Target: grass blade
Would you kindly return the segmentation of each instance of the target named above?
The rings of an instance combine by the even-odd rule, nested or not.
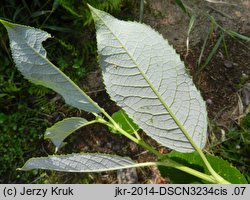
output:
[[[194,15],[192,15],[190,19],[188,30],[186,43],[187,47],[186,57],[188,55],[189,49],[189,41],[190,37],[189,37],[195,22],[196,16]]]
[[[143,20],[144,6],[144,0],[141,0],[140,5],[140,11],[139,22],[142,22]]]
[[[198,68],[200,68],[201,60],[203,56],[204,52],[208,39],[212,32],[213,28],[213,26],[210,26],[208,34],[207,34],[203,44],[202,47],[200,55],[198,61]]]
[[[229,56],[228,47],[225,40],[225,37],[223,37],[223,45],[227,59],[229,59]]]
[[[183,11],[183,12],[187,13],[187,12],[186,8],[181,0],[175,0],[175,2]]]
[[[245,40],[246,42],[250,42],[250,37],[248,37],[244,35],[238,33],[234,31],[228,30],[227,29],[227,34],[234,38],[238,38],[242,40]]]
[[[224,34],[221,34],[215,45],[212,50],[209,54],[204,64],[199,70],[199,72],[201,71],[208,65],[212,58],[214,56],[218,49],[221,43],[224,36]]]

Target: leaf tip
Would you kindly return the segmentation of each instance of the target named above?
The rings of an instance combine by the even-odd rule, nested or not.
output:
[[[5,20],[0,19],[0,21],[6,29],[7,28],[9,27],[10,28],[14,26],[14,24]]]
[[[89,8],[91,12],[92,15],[93,13],[96,9],[89,4],[87,2],[87,5]]]
[[[91,9],[94,8],[89,4],[87,2],[87,6]]]
[[[95,19],[95,17],[97,14],[99,10],[93,7],[89,4],[86,5],[89,7],[92,17]]]

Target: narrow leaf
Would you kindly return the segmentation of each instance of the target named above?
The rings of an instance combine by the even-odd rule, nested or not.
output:
[[[243,35],[234,31],[228,30],[226,31],[228,35],[229,34],[231,37],[235,37],[238,38],[242,40],[245,40],[246,42],[250,42],[250,37]]]
[[[203,65],[199,70],[200,71],[202,71],[209,63],[217,51],[220,46],[221,43],[224,36],[224,34],[221,34],[219,38],[211,51],[208,56],[204,64]]]
[[[70,154],[68,155],[57,155],[45,157],[36,158],[32,158],[28,160],[20,170],[26,170],[24,171],[35,169],[42,169],[59,171],[74,172],[98,172],[128,168],[134,167],[135,163],[130,158],[126,158],[113,155],[99,154]]]
[[[186,43],[187,47],[187,54],[185,55],[188,55],[189,50],[189,46],[190,34],[193,28],[196,17],[195,15],[192,15],[190,19],[188,30]]]
[[[193,27],[196,17],[195,15],[192,15],[189,22],[188,32],[188,36],[189,36],[193,28]]]
[[[59,122],[58,122],[51,127],[46,130],[45,135],[45,139],[52,139],[50,140],[52,141],[58,150],[64,139],[70,135],[72,133],[78,129],[91,123],[84,119],[79,117],[70,117],[72,118],[67,118]]]
[[[207,33],[204,41],[202,47],[199,57],[198,62],[198,66],[200,69],[201,60],[204,54],[204,51],[209,37],[213,31],[213,23],[211,23],[209,29],[208,33]]]
[[[48,33],[41,30],[26,26],[16,24],[12,23],[2,20],[0,22],[4,25],[8,32],[12,54],[12,56],[15,62],[17,67],[24,76],[24,77],[28,79],[35,84],[42,85],[51,89],[52,89],[62,95],[68,104],[77,108],[90,112],[100,112],[97,108],[97,104],[88,96],[72,81],[63,73],[46,58],[46,52],[41,43],[51,36]]]
[[[193,83],[191,78],[187,73],[184,65],[179,56],[175,51],[161,35],[144,24],[121,21],[102,11],[90,7],[96,25],[97,35],[97,41],[100,64],[102,68],[103,76],[107,91],[113,100],[126,111],[129,117],[145,131],[150,136],[160,143],[168,147],[179,151],[186,152],[194,151],[187,137],[191,138],[202,149],[206,143],[207,125],[207,115],[205,103]]]
[[[186,7],[184,5],[182,1],[183,0],[175,0],[175,2],[183,11],[183,12],[187,13]]]

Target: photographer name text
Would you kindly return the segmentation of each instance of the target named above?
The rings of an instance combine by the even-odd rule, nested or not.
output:
[[[5,197],[10,196],[14,196],[12,197],[19,196],[28,196],[38,197],[57,196],[74,196],[74,189],[70,187],[63,187],[53,186],[50,188],[33,188],[27,187],[23,186],[25,187],[13,187],[9,188],[5,187],[3,192]]]

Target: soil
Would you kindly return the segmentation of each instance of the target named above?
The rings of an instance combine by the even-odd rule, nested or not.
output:
[[[250,78],[250,45],[244,44],[228,36],[224,36],[228,51],[228,56],[222,44],[219,48],[209,64],[199,73],[198,61],[204,41],[211,25],[211,23],[206,15],[213,16],[217,23],[226,29],[234,31],[250,37],[250,0],[243,0],[237,1],[237,5],[232,1],[227,0],[226,3],[210,3],[209,1],[197,0],[187,0],[185,3],[191,16],[195,14],[196,18],[189,40],[189,49],[188,54],[186,43],[189,24],[189,16],[180,9],[175,3],[175,1],[163,0],[152,0],[148,2],[148,8],[145,18],[145,23],[150,25],[161,33],[174,47],[181,56],[192,76],[196,85],[200,90],[204,99],[206,100],[210,119],[216,118],[217,122],[227,127],[231,126],[237,116],[233,116],[238,105],[239,99],[237,95],[242,84],[249,82]],[[219,36],[220,31],[217,29],[210,35],[205,49],[203,58],[201,63],[204,63],[215,44]]]
[[[196,20],[190,36],[189,50],[187,54],[186,47],[187,33],[189,22],[189,17],[181,8],[176,5],[174,0],[147,0],[145,8],[144,22],[160,32],[173,46],[180,55],[192,75],[197,88],[199,88],[207,104],[209,119],[215,121],[218,125],[227,129],[235,124],[236,120],[243,112],[239,110],[240,90],[250,79],[250,45],[239,41],[228,36],[225,36],[225,42],[229,53],[225,53],[225,49],[222,44],[207,66],[200,72],[197,64],[205,38],[209,30],[210,23],[207,17],[204,13],[214,17],[218,24],[225,28],[250,37],[250,0],[238,0],[236,5],[234,0],[228,1],[224,0],[225,3],[212,3],[202,0],[189,0],[185,1],[189,12],[196,15]],[[123,156],[128,156],[139,162],[155,160],[153,156],[122,136],[109,134],[108,129],[101,125],[94,125],[82,129],[67,139],[68,145],[61,149],[63,153],[82,152],[98,152],[116,154]],[[89,95],[101,106],[111,114],[119,109],[109,98],[102,84],[100,72],[92,72],[85,80],[88,84]],[[137,169],[138,181],[135,177],[136,182],[143,183],[166,183],[169,181],[162,178],[157,169],[152,167],[152,168]],[[201,63],[204,63],[209,54],[213,48],[219,36],[220,31],[217,28],[209,37]],[[95,183],[117,183],[117,176],[116,172],[109,172],[105,173],[101,173],[99,177],[94,180]],[[169,150],[160,146],[154,141],[141,132],[143,138],[162,152],[168,152]],[[79,112],[78,115],[83,116]],[[71,180],[68,182],[75,182]]]

